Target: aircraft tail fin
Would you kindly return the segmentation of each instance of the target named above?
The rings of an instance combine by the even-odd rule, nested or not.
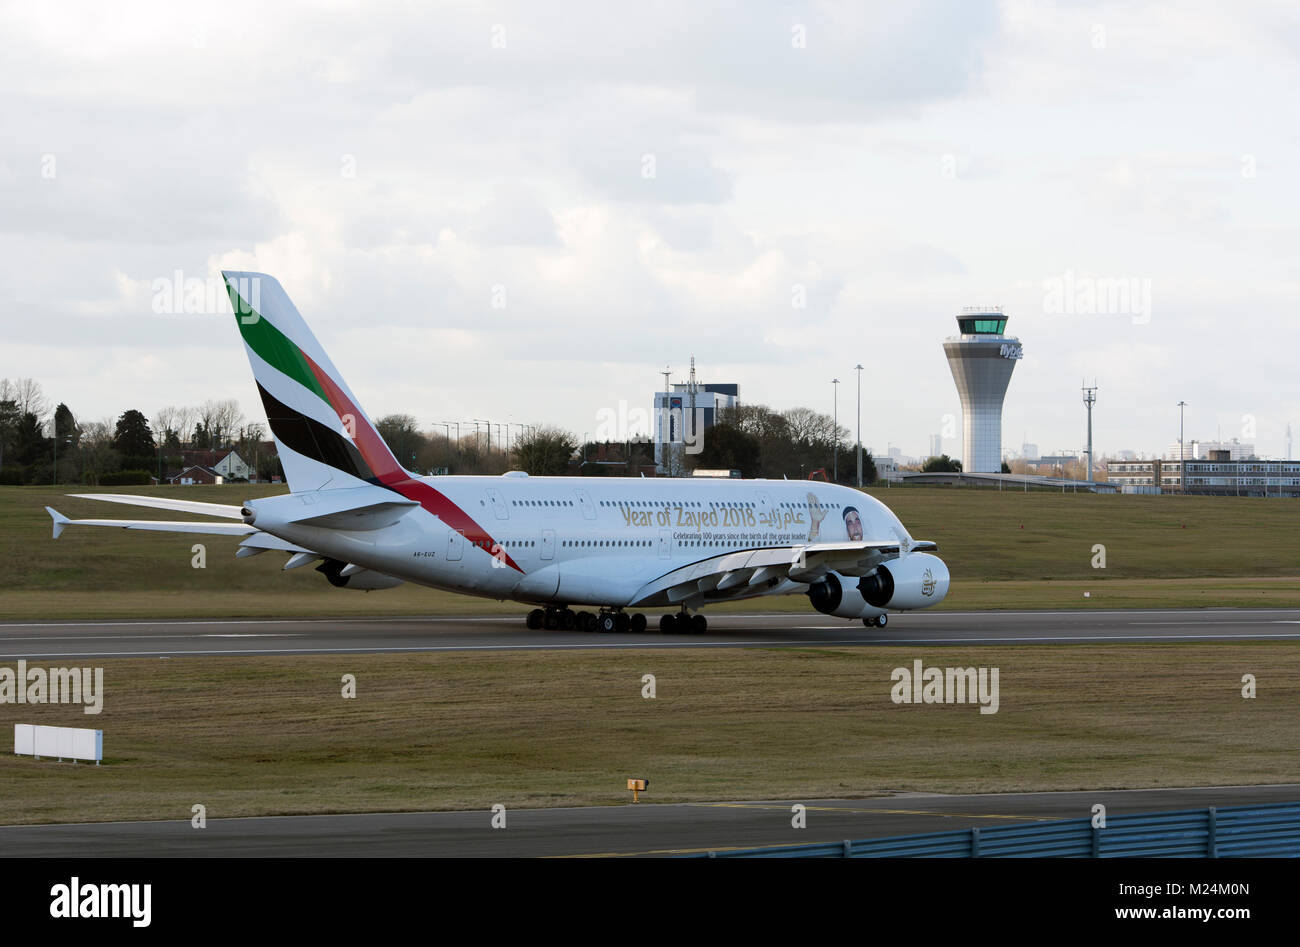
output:
[[[409,480],[413,476],[398,462],[276,278],[259,272],[222,272],[235,315],[291,492],[353,487],[363,483],[388,484]]]

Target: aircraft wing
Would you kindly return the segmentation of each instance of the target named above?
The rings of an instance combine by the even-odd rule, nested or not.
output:
[[[713,602],[752,596],[764,588],[771,589],[786,581],[809,584],[832,571],[851,576],[866,576],[883,562],[917,551],[931,551],[937,548],[936,543],[900,537],[886,540],[821,543],[772,547],[723,553],[676,569],[643,586],[634,596],[631,605],[638,606]]]
[[[70,494],[71,497],[124,504],[142,507],[170,510],[179,512],[194,513],[238,520],[242,519],[241,506],[177,499],[121,494]]]
[[[236,553],[237,557],[244,558],[270,551],[279,551],[291,554],[291,562],[299,565],[322,558],[316,551],[283,540],[242,521],[241,506],[208,503],[196,501],[117,494],[78,494],[69,496],[154,508],[196,513],[231,519],[240,519],[239,523],[192,521],[102,519],[70,519],[50,507],[45,508],[53,519],[53,537],[57,540],[68,525],[110,527],[134,530],[157,531],[222,536],[245,537]]]
[[[70,525],[112,527],[127,529],[232,536],[245,536],[259,531],[255,527],[242,523],[226,523],[152,520],[88,519],[69,519],[50,507],[45,507],[53,521],[53,535],[55,539],[59,538],[65,528]]]

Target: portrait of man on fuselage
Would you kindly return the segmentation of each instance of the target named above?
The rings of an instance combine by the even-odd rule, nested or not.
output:
[[[862,541],[864,535],[862,522],[859,511],[854,507],[849,506],[844,509],[843,516],[847,534],[847,538],[851,541]]]

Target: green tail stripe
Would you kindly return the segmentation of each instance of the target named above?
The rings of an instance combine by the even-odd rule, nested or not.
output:
[[[328,404],[329,399],[300,349],[240,296],[234,287],[227,280],[227,287],[240,331],[244,340],[257,355],[270,365],[316,394]]]

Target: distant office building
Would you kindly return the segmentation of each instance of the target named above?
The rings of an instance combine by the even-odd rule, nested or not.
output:
[[[675,465],[665,463],[665,447],[679,454],[696,454],[701,449],[705,433],[717,420],[719,413],[738,404],[739,393],[737,384],[707,384],[696,381],[693,358],[690,379],[685,382],[673,383],[667,391],[660,391],[655,394],[653,404],[655,432],[655,462],[658,473],[680,474],[684,472]]]
[[[1039,445],[1032,443],[1026,442],[1022,445],[1021,458],[1027,461],[1036,461],[1039,457]]]
[[[1022,346],[1018,339],[1004,335],[1007,319],[1000,309],[967,308],[957,318],[960,335],[943,341],[943,347],[962,403],[963,421],[963,472],[1000,472],[1002,459],[1001,440],[1002,405],[1015,363],[1022,357]]]
[[[937,457],[943,455],[942,444],[942,436],[938,434],[934,434],[929,436],[929,450],[928,457]]]
[[[1080,456],[1069,453],[1062,453],[1054,455],[1042,455],[1032,462],[1031,465],[1036,466],[1040,471],[1053,468],[1063,468],[1080,460]]]
[[[1208,459],[1213,452],[1227,451],[1230,460],[1252,460],[1256,455],[1254,443],[1241,443],[1235,438],[1230,441],[1213,441],[1185,440],[1182,444],[1186,460]],[[1166,450],[1164,459],[1176,461],[1179,457],[1179,443],[1175,440]]]
[[[1252,442],[1240,442],[1235,437],[1229,441],[1199,441],[1197,459],[1208,459],[1214,456],[1216,452],[1227,452],[1230,460],[1250,460],[1256,458],[1256,445]]]

